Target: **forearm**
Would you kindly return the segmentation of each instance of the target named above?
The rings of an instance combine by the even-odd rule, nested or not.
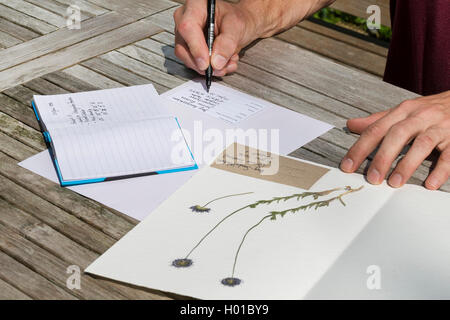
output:
[[[253,22],[258,38],[264,38],[269,37],[277,33],[288,29],[292,27],[300,21],[306,18],[322,8],[328,6],[336,0],[241,0],[238,6],[240,6]]]

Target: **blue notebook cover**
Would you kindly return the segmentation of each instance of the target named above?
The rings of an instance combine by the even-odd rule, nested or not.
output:
[[[128,175],[100,178],[92,179],[76,180],[64,181],[61,172],[55,153],[50,134],[46,131],[44,126],[40,118],[36,107],[34,101],[32,101],[32,105],[35,115],[40,126],[42,132],[52,160],[60,183],[62,187],[78,185],[94,183],[124,179],[152,175],[181,172],[185,171],[189,171],[198,169],[198,165],[196,163],[191,150],[187,144],[189,151],[191,156],[195,164],[191,166],[187,167],[180,168],[167,170],[155,171],[151,172]],[[175,118],[180,129],[181,131],[181,127],[177,118]]]

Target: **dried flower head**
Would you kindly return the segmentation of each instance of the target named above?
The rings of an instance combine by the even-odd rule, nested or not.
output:
[[[201,213],[206,212],[208,212],[212,209],[203,206],[197,205],[195,205],[190,207],[190,208],[192,211],[193,212],[197,212]]]
[[[194,262],[190,259],[184,258],[182,259],[177,259],[172,262],[172,266],[173,266],[177,268],[185,268],[190,267],[193,263]]]
[[[240,279],[232,277],[228,277],[221,280],[221,283],[226,286],[233,287],[239,285],[240,285],[241,281]]]

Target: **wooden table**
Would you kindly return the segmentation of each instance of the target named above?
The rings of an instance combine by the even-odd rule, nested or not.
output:
[[[81,290],[71,290],[66,286],[68,266],[77,264],[82,270],[137,224],[133,219],[49,181],[18,166],[17,163],[45,149],[45,145],[30,104],[33,94],[53,94],[152,83],[162,93],[196,76],[174,57],[173,46],[174,40],[172,14],[179,4],[168,0],[26,0],[0,0],[0,299],[172,299],[175,295],[149,290],[145,290],[86,275],[81,275]],[[382,82],[380,77],[329,60],[289,42],[292,37],[282,36],[261,41],[247,50],[242,58],[238,72],[223,79],[224,83],[279,105],[332,124],[336,127],[291,155],[336,167],[347,150],[356,140],[356,136],[345,131],[345,122],[348,117],[362,116],[391,107],[416,95]],[[68,4],[77,3],[82,11],[81,30],[67,30],[63,17]],[[409,182],[420,184],[428,174],[431,161],[426,161]],[[450,192],[448,182],[442,189]]]

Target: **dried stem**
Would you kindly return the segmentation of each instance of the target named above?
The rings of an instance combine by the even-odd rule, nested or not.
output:
[[[205,207],[209,204],[215,201],[226,198],[231,197],[250,194],[254,193],[252,192],[245,192],[247,193],[242,193],[229,195],[220,197],[212,200],[208,202],[204,205],[202,206]]]
[[[278,203],[281,201],[287,201],[294,198],[298,200],[311,196],[316,199],[322,196],[325,196],[331,193],[343,189],[341,188],[336,188],[332,189],[319,192],[305,192],[288,196],[282,197],[275,197],[269,200],[260,200],[254,203],[247,205],[236,210],[232,212],[226,216],[221,220],[210,230],[202,237],[199,241],[189,252],[184,259],[187,259],[198,246],[218,227],[225,221],[237,213],[247,208],[255,208],[260,205],[265,204],[267,205],[275,202]]]

